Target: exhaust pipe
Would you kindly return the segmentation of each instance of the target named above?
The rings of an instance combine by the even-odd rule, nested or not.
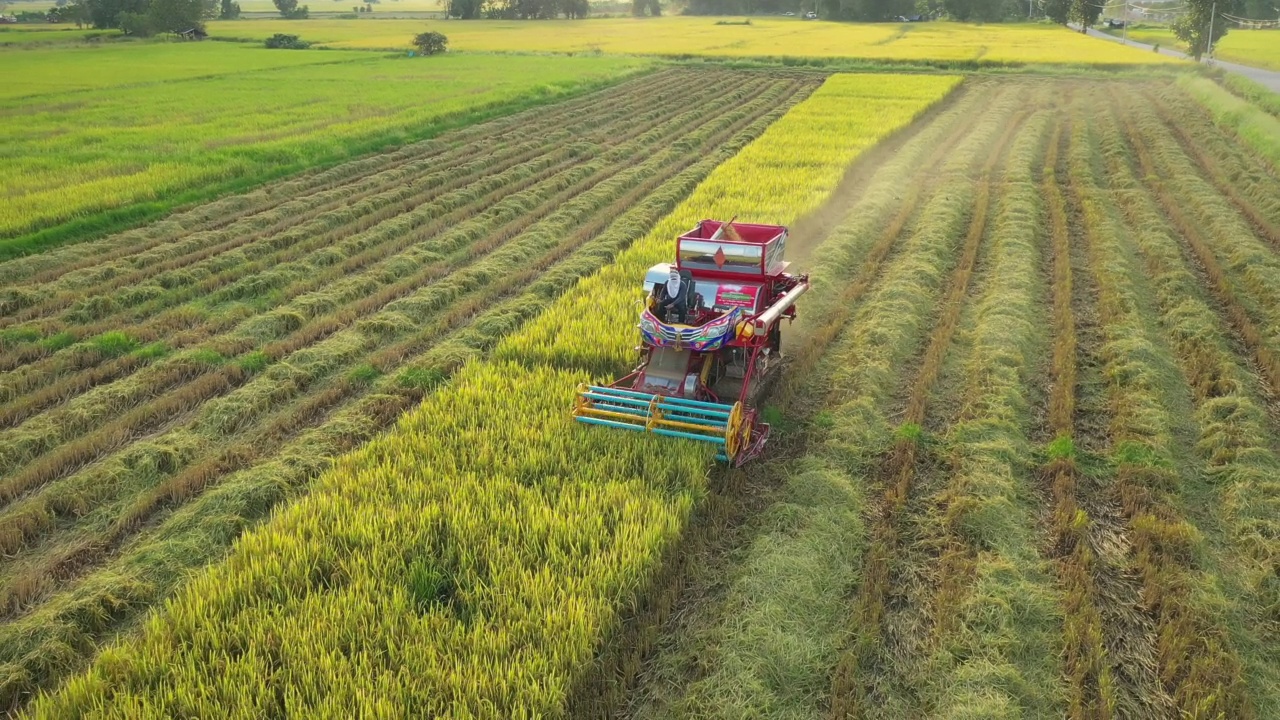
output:
[[[757,318],[757,324],[767,328],[773,324],[786,310],[793,306],[800,296],[809,290],[809,282],[804,282],[791,289]]]

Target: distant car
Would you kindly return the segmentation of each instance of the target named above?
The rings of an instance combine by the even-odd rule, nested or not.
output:
[[[795,16],[795,13],[793,12],[786,12],[785,11],[784,16],[792,17]]]
[[[813,20],[818,18],[818,14],[813,11],[809,11],[804,15],[805,19]]]
[[[12,16],[0,16],[0,24],[17,24],[18,22],[16,17]]]

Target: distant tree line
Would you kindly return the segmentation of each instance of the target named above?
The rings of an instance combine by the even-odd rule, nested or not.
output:
[[[180,33],[195,29],[203,32],[203,20],[217,16],[230,5],[238,14],[239,6],[229,0],[77,0],[61,9],[67,19],[105,29],[119,29],[126,35],[143,37],[163,33]]]
[[[694,15],[773,15],[789,12],[800,14],[813,10],[823,19],[865,22],[895,21],[899,18],[931,19],[941,17],[964,22],[993,22],[1026,20],[1030,16],[1049,19],[1064,25],[1093,26],[1098,22],[1102,9],[1111,0],[689,0],[683,12]],[[1253,18],[1268,19],[1280,12],[1273,0],[1218,0],[1218,11]],[[1186,0],[1192,11],[1180,23],[1207,32],[1208,19],[1214,0]],[[1214,28],[1215,39],[1225,32],[1225,23],[1218,22]],[[649,0],[633,0],[641,4]]]
[[[587,17],[590,8],[588,0],[449,0],[449,16],[465,19],[551,19],[563,16],[572,19]]]
[[[684,13],[698,15],[744,15],[816,12],[820,18],[827,20],[866,22],[893,22],[902,18],[926,20],[945,16],[955,20],[970,22],[997,22],[1009,20],[1025,20],[1028,15],[1028,0],[689,0]]]

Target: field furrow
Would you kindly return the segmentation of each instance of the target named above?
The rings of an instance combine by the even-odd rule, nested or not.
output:
[[[1204,535],[1209,567],[1218,568],[1215,581],[1222,584],[1226,624],[1245,669],[1245,681],[1260,718],[1280,713],[1280,660],[1275,653],[1280,641],[1268,610],[1280,603],[1280,588],[1275,581],[1280,554],[1275,527],[1277,490],[1275,485],[1277,421],[1268,410],[1269,385],[1245,339],[1232,323],[1230,312],[1194,251],[1189,249],[1157,199],[1158,190],[1140,181],[1135,171],[1115,116],[1098,131],[1110,181],[1121,189],[1117,196],[1134,247],[1151,282],[1160,327],[1187,384],[1195,454],[1205,465],[1179,488],[1188,512]]]
[[[1039,401],[1043,357],[1049,356],[1046,274],[1040,172],[1053,124],[1060,112],[1052,85],[1027,88],[1027,105],[1035,109],[1010,146],[993,207],[988,251],[970,312],[963,321],[963,350],[950,367],[949,394],[938,401],[953,406],[947,424],[930,433],[927,448],[936,470],[914,499],[913,548],[931,568],[912,576],[915,594],[924,599],[919,611],[922,652],[916,691],[926,715],[944,718],[958,714],[1047,716],[1065,714],[1060,601],[1050,565],[1040,553],[1044,537],[1037,523],[1029,444],[1034,428],[1029,406]]]
[[[1095,150],[1097,137],[1085,126],[1075,128],[1069,170],[1087,231],[1091,274],[1098,288],[1098,304],[1104,341],[1099,351],[1110,380],[1108,392],[1113,410],[1108,451],[1112,484],[1128,526],[1132,561],[1143,582],[1143,603],[1155,622],[1157,673],[1178,713],[1254,717],[1254,707],[1245,689],[1239,658],[1215,610],[1228,602],[1195,561],[1201,534],[1180,512],[1179,494],[1195,473],[1175,450],[1175,403],[1181,392],[1170,392],[1182,380],[1155,324],[1155,311],[1116,208],[1111,190],[1098,179],[1102,166]]]
[[[1105,636],[1095,577],[1096,561],[1088,533],[1087,517],[1078,502],[1080,474],[1076,461],[1076,396],[1078,340],[1076,334],[1071,243],[1066,207],[1058,176],[1058,155],[1070,135],[1070,125],[1054,127],[1042,169],[1042,187],[1049,225],[1053,337],[1053,347],[1049,373],[1048,435],[1052,438],[1048,461],[1040,469],[1042,483],[1049,488],[1052,544],[1049,554],[1056,560],[1063,605],[1064,670],[1068,681],[1068,717],[1077,720],[1112,717],[1117,703],[1114,674],[1106,659]]]
[[[851,625],[859,630],[836,668],[831,691],[831,717],[891,716],[919,705],[905,669],[918,662],[918,636],[908,632],[892,615],[900,611],[905,593],[902,560],[906,507],[925,461],[919,454],[920,429],[925,421],[927,404],[956,329],[987,229],[992,176],[1025,116],[992,109],[984,119],[987,124],[986,144],[964,146],[956,156],[970,161],[941,188],[938,198],[953,213],[947,223],[930,224],[924,215],[916,233],[937,238],[925,243],[939,248],[950,239],[955,257],[938,256],[939,268],[951,266],[946,277],[922,275],[904,280],[937,294],[917,293],[918,298],[935,306],[935,312],[913,317],[923,333],[919,356],[909,365],[919,365],[899,388],[905,402],[893,416],[902,418],[895,442],[876,459],[874,487],[883,488],[863,567],[862,581]],[[914,316],[884,307],[883,315]],[[970,138],[984,138],[983,131],[975,129]]]
[[[1253,154],[1242,152],[1236,143],[1232,143],[1213,127],[1211,118],[1181,94],[1147,92],[1143,97],[1164,123],[1164,129],[1174,137],[1185,154],[1194,159],[1199,172],[1211,181],[1216,191],[1222,194],[1251,224],[1255,232],[1275,248],[1280,249],[1280,180],[1271,173],[1266,163]]]
[[[1078,99],[1069,120],[1058,128],[1058,142],[1045,160],[1044,181],[1052,235],[1053,303],[1055,333],[1043,478],[1049,497],[1052,553],[1057,559],[1063,599],[1066,674],[1070,680],[1069,710],[1075,718],[1163,718],[1173,713],[1172,702],[1156,675],[1156,636],[1153,622],[1143,606],[1139,578],[1128,556],[1132,545],[1119,501],[1098,469],[1108,448],[1107,429],[1111,420],[1101,353],[1104,337],[1097,306],[1098,289],[1090,272],[1092,256],[1078,190],[1068,169],[1073,128],[1082,122],[1079,103],[1093,102],[1092,92]]]
[[[1153,185],[1164,212],[1180,233],[1211,281],[1220,301],[1227,308],[1233,325],[1256,358],[1259,367],[1274,391],[1280,391],[1280,253],[1255,235],[1247,223],[1212,186],[1198,175],[1191,160],[1184,154],[1150,109],[1129,105],[1124,107],[1122,128],[1135,157],[1137,166]]]
[[[553,242],[531,252],[512,245],[497,252],[482,265],[451,273],[448,282],[458,289],[452,291],[433,286],[399,302],[398,307],[414,306],[414,316],[425,317],[434,312],[443,313],[436,322],[427,324],[415,336],[390,347],[367,343],[353,346],[352,358],[329,370],[328,375],[348,374],[334,386],[315,389],[324,407],[346,399],[366,384],[360,375],[397,369],[375,366],[372,361],[385,357],[394,357],[444,338],[461,323],[468,323],[479,308],[501,300],[503,291],[528,284],[554,261],[596,236],[615,218],[666,181],[683,166],[678,153],[660,153],[567,203],[559,202],[564,219],[535,226],[531,231]],[[273,392],[268,402],[245,403],[240,416],[232,415],[222,406],[211,407],[186,430],[215,443],[230,435],[230,446],[208,455],[197,455],[183,469],[148,490],[131,489],[132,499],[101,534],[83,539],[16,574],[12,585],[24,588],[47,576],[63,582],[115,549],[158,510],[167,505],[186,501],[210,482],[277,450],[281,443],[269,439],[282,433],[274,428],[283,422],[269,414],[258,423],[257,416],[272,412],[280,401],[301,405],[295,412],[288,407],[279,410],[287,424],[293,415],[313,416],[315,399],[302,395],[327,376],[319,372],[307,376],[295,375],[288,385],[292,392]],[[795,84],[778,86],[786,93],[762,92],[757,102],[762,111],[798,89]],[[742,123],[756,118],[748,104],[745,117],[710,138],[711,146],[737,131]],[[565,211],[576,205],[592,208],[589,215],[577,216]],[[295,368],[308,365],[301,359],[289,361]],[[721,115],[720,122],[729,122],[733,116]]]
[[[10,435],[10,451],[0,458],[10,473],[0,481],[0,497],[9,500],[28,489],[60,477],[122,445],[135,434],[157,428],[209,398],[227,392],[247,376],[238,364],[230,363],[190,377],[191,370],[179,375],[171,387],[144,380],[130,384],[141,400],[156,399],[134,406],[117,394],[105,402],[94,396],[41,420],[40,426],[23,425]],[[516,232],[502,225],[496,231],[480,230],[491,216],[487,212],[474,232],[464,224],[445,233],[474,243],[458,252],[459,257],[444,268],[429,264],[379,287],[373,279],[363,280],[357,276],[329,290],[321,309],[335,308],[317,317],[307,318],[294,332],[264,346],[262,334],[246,333],[225,343],[212,342],[204,348],[226,358],[237,357],[257,344],[269,363],[279,361],[322,340],[343,327],[359,321],[415,288],[465,269],[472,262],[502,247],[540,217],[576,197],[607,198],[614,188],[592,190],[616,172],[638,176],[632,162],[650,148],[646,143],[621,156],[592,160],[569,171],[569,177],[538,191],[541,210],[515,196],[512,209],[523,208],[527,212],[513,216]],[[773,93],[765,93],[744,108],[762,108],[776,99]],[[80,439],[78,434],[113,416],[120,419]],[[724,114],[704,115],[709,123],[728,123],[739,118]],[[345,297],[339,289],[345,284],[359,292]],[[670,149],[661,156],[668,163],[678,162]],[[89,414],[80,406],[98,407],[98,414]],[[656,168],[655,159],[645,163]],[[29,458],[27,467],[20,464]]]

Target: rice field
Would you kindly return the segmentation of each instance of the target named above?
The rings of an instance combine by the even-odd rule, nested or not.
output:
[[[489,21],[481,22],[398,20],[354,21],[335,20],[291,21],[219,21],[208,24],[214,37],[261,39],[278,32],[297,33],[326,47],[356,49],[408,49],[414,35],[426,28],[447,34],[451,48],[462,51],[636,54],[670,56],[837,58],[971,65],[1063,64],[1093,66],[1163,64],[1178,62],[1173,59],[1085,37],[1064,28],[1040,24],[1004,24],[970,25],[948,22],[897,24],[863,24],[802,21],[796,18],[752,17],[749,25],[715,25],[721,18],[674,16],[655,18],[592,19],[585,21]]]
[[[422,138],[486,115],[556,99],[642,71],[648,62],[629,58],[502,57],[391,58],[362,53],[280,52],[228,43],[156,44],[16,50],[2,53],[13,75],[0,90],[0,115],[6,119],[5,142],[0,147],[0,181],[7,199],[0,207],[0,259],[74,238],[77,226],[111,230],[112,219],[137,221],[184,204],[388,146]]]
[[[703,178],[819,85],[822,76],[714,71],[663,71],[539,111],[530,111],[194,208],[137,230],[0,264],[0,368],[0,706],[11,706],[81,666],[97,644],[166,596],[186,574],[219,556],[244,528],[304,491],[332,459],[376,435],[471,359],[483,355],[581,277],[601,267],[661,218]]]
[[[576,55],[459,53],[423,61],[339,51],[262,55],[228,42],[186,47],[222,60],[204,65],[164,44],[105,46],[176,59],[132,85],[110,69],[31,76],[4,107],[62,118],[39,142],[56,143],[78,116],[134,122],[102,159],[171,150],[184,170],[227,156],[285,165],[275,180],[245,170],[246,189],[179,203],[174,188],[156,191],[154,215],[88,240],[70,234],[0,261],[0,712],[22,717],[843,718],[1274,718],[1280,706],[1280,124],[1267,104],[1208,75],[1137,72],[871,73],[664,63],[635,57],[639,20],[557,23],[558,34],[473,22],[450,38]],[[619,377],[635,363],[634,318],[644,269],[670,258],[674,236],[707,216],[790,225],[789,257],[814,283],[784,341],[787,372],[763,408],[774,429],[765,459],[739,470],[715,465],[708,446],[575,424],[568,409],[579,382]],[[653,55],[682,44],[708,56],[758,56],[779,45],[744,33],[791,33],[788,47],[911,54],[937,62],[1086,64],[1114,46],[1041,26],[840,26],[845,45],[826,38],[830,24],[775,20],[706,31],[706,18],[645,20]],[[365,26],[398,34],[397,21],[315,22],[316,40],[376,47]],[[14,150],[18,162],[87,167],[69,144]],[[78,212],[89,223],[141,201],[123,197]],[[395,146],[341,162],[333,158],[379,141]],[[156,88],[205,88],[166,105]],[[576,32],[597,27],[599,55]],[[272,29],[259,21],[214,26]]]

